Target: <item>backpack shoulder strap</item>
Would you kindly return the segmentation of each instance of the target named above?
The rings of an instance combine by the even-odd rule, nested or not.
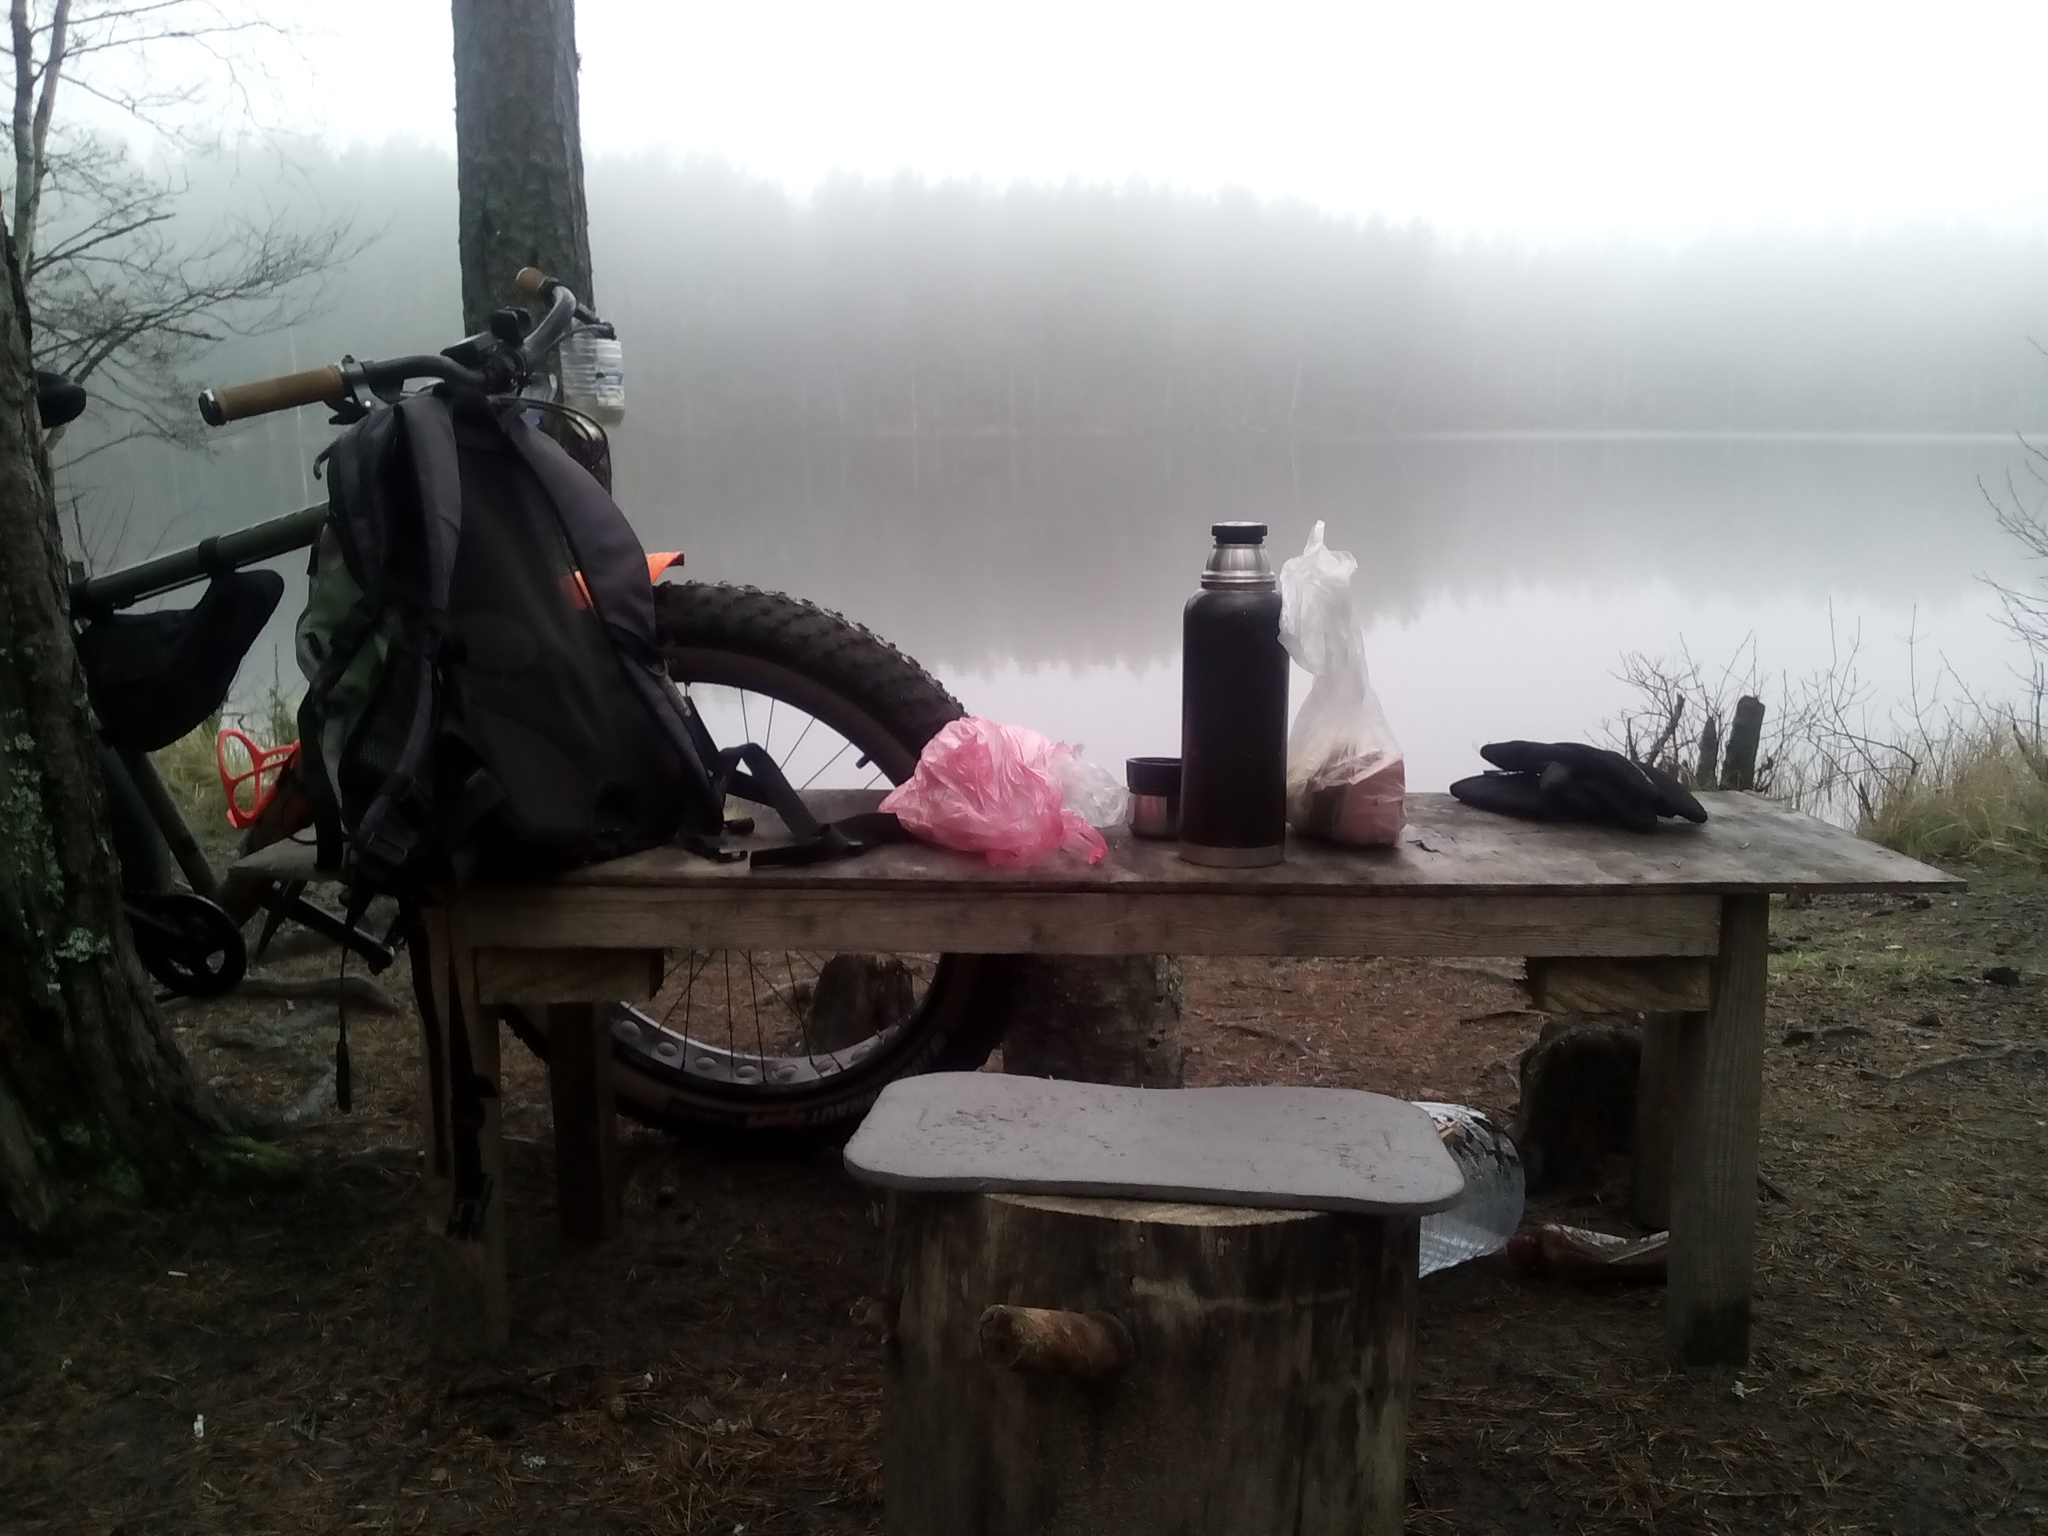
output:
[[[436,716],[437,692],[434,686],[446,624],[449,595],[462,526],[462,490],[452,414],[446,401],[432,394],[408,397],[392,410],[398,429],[389,453],[404,452],[408,470],[404,483],[391,483],[389,455],[380,467],[386,485],[412,502],[412,506],[386,507],[384,522],[387,531],[392,517],[416,510],[424,567],[413,595],[419,607],[405,646],[393,649],[392,664],[414,667],[413,712],[390,773],[359,819],[355,839],[358,867],[366,881],[376,887],[407,868],[422,842],[423,832],[396,811],[412,798],[427,768]]]
[[[622,510],[598,482],[553,441],[512,411],[499,418],[507,440],[538,479],[578,568],[593,608],[628,666],[625,671],[681,760],[688,794],[684,831],[714,837],[722,826],[724,793],[715,747],[687,711],[668,679],[661,658],[652,585],[643,545]]]

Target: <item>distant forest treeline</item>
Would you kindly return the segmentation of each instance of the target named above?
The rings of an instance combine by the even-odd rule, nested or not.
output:
[[[2048,365],[2029,339],[2048,341],[2048,240],[1933,227],[1864,237],[1757,235],[1666,249],[1626,245],[1535,248],[1343,218],[1239,195],[1199,197],[1142,187],[988,188],[914,181],[828,183],[805,199],[717,164],[609,156],[587,171],[598,301],[625,328],[638,408],[686,432],[1385,434],[1480,431],[2003,432],[2048,426]],[[358,232],[381,235],[365,256],[331,278],[327,314],[296,331],[295,354],[417,345],[457,327],[452,160],[423,146],[393,144],[196,180],[195,218],[256,206],[353,213]],[[224,346],[224,368],[283,363],[284,337]]]
[[[801,200],[723,167],[611,157],[588,168],[597,303],[623,334],[630,409],[617,438],[618,494],[651,546],[688,548],[691,573],[788,589],[844,609],[935,664],[1170,656],[1180,604],[1216,517],[1269,520],[1277,550],[1298,549],[1314,518],[1365,559],[1356,590],[1369,614],[1410,613],[1433,593],[1498,591],[1547,571],[1582,582],[1667,580],[1698,590],[1806,582],[1822,569],[1843,589],[1910,601],[1924,584],[1901,548],[1955,550],[1995,531],[1976,482],[2004,473],[2007,433],[2048,427],[2048,272],[2043,241],[1948,229],[1877,237],[1734,239],[1668,252],[1634,246],[1539,250],[1327,217],[1306,209],[1137,189],[981,189],[902,182],[832,184]],[[452,162],[419,146],[387,145],[195,179],[188,217],[214,219],[254,205],[351,216],[369,248],[328,277],[322,310],[285,333],[223,342],[203,368],[208,383],[447,345],[460,333]],[[71,476],[95,563],[136,558],[319,498],[309,465],[332,431],[311,408],[225,430],[211,456],[133,443],[82,460]],[[1540,433],[1784,433],[1778,442],[1555,443]],[[1976,448],[1904,440],[1905,433],[1988,433]],[[65,450],[94,447],[90,417]],[[1873,442],[1802,438],[1868,432]]]
[[[1955,231],[1704,242],[1673,252],[1626,246],[1548,250],[1450,240],[1427,229],[1348,220],[1241,196],[1201,199],[1148,188],[980,188],[912,182],[828,184],[803,202],[723,168],[644,159],[599,161],[590,171],[593,238],[601,297],[634,322],[639,374],[684,431],[1370,434],[1478,431],[2006,431],[2043,422],[2048,368],[2027,338],[2048,335],[2048,244]]]

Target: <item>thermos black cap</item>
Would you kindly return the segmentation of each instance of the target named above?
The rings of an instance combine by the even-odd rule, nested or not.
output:
[[[1258,522],[1231,521],[1212,524],[1212,536],[1218,544],[1262,544],[1268,534],[1268,525]]]

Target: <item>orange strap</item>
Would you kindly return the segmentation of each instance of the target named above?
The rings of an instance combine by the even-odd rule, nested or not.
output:
[[[646,558],[650,582],[656,582],[667,569],[684,564],[684,553],[678,552],[647,553]],[[573,571],[568,579],[569,597],[573,607],[579,610],[589,608],[591,604],[590,594],[581,571]]]

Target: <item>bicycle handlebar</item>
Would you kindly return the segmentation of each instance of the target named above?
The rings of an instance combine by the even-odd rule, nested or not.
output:
[[[203,391],[198,399],[202,418],[211,426],[300,406],[341,399],[350,385],[339,365],[328,366],[247,384]]]
[[[563,339],[579,318],[596,321],[568,288],[530,267],[520,271],[515,284],[527,297],[549,297],[549,310],[517,346],[501,343],[485,355],[482,368],[470,368],[445,355],[418,355],[365,363],[354,360],[242,385],[202,391],[197,401],[202,419],[211,427],[310,404],[346,402],[360,386],[379,392],[400,389],[414,378],[436,378],[488,393],[512,392]]]

